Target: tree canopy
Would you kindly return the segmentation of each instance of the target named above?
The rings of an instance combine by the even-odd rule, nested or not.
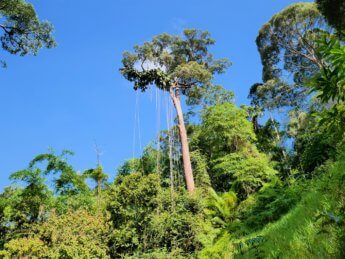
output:
[[[135,83],[134,88],[144,91],[152,84],[163,90],[169,91],[171,85],[177,84],[187,96],[192,94],[194,87],[207,85],[210,81],[215,73],[223,73],[230,63],[225,59],[214,59],[207,49],[215,43],[207,31],[202,31],[194,29],[188,29],[183,32],[183,37],[166,34],[162,34],[155,37],[150,41],[140,46],[138,45],[134,47],[134,52],[125,52],[124,57],[122,61],[123,65],[121,72],[128,80]]]
[[[12,54],[17,54],[21,56],[24,56],[28,54],[32,54],[36,55],[38,53],[39,49],[43,47],[50,48],[54,47],[56,44],[52,35],[53,27],[49,22],[44,21],[40,21],[32,5],[23,0],[0,0],[0,15],[1,21],[0,26],[2,33],[0,37],[2,48]]]
[[[294,75],[294,82],[300,83],[307,77],[316,72],[318,68],[322,66],[321,61],[317,54],[315,41],[318,37],[320,32],[326,29],[326,24],[323,17],[318,10],[314,3],[297,3],[289,6],[272,17],[269,22],[262,26],[257,37],[256,41],[263,66],[263,81],[265,82],[271,79],[281,78],[283,69]]]

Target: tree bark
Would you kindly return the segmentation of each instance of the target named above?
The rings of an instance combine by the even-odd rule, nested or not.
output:
[[[281,139],[279,131],[276,125],[271,112],[270,113],[270,119],[273,125],[276,135],[276,136],[279,146],[281,145]],[[287,155],[284,149],[282,149],[282,154],[286,162],[287,161],[288,161]]]
[[[188,192],[193,192],[195,188],[192,168],[191,163],[187,134],[185,125],[183,115],[180,98],[180,93],[178,87],[174,86],[173,85],[170,89],[170,95],[172,99],[177,113],[178,121],[178,125],[181,143],[182,153],[183,164],[186,184]]]

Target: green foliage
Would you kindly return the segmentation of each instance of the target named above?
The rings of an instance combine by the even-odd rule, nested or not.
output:
[[[312,91],[316,92],[318,97],[322,103],[329,104],[327,108],[320,113],[322,118],[321,123],[341,134],[345,128],[344,119],[345,121],[345,96],[344,92],[345,88],[345,47],[343,43],[334,37],[329,40],[326,36],[318,41],[319,45],[319,52],[324,64],[320,71],[310,82],[310,86]]]
[[[10,178],[22,187],[7,187],[0,195],[0,256],[7,258],[257,258],[341,258],[345,256],[345,194],[344,190],[345,152],[344,146],[345,96],[345,51],[343,41],[331,33],[314,3],[296,3],[275,15],[260,30],[257,43],[263,65],[263,83],[254,84],[250,90],[251,107],[242,106],[238,108],[233,102],[234,93],[211,83],[214,75],[224,72],[228,65],[228,61],[214,59],[208,50],[215,42],[208,32],[193,29],[185,30],[182,36],[159,35],[123,55],[121,72],[125,78],[134,83],[134,89],[144,91],[152,85],[169,92],[179,113],[179,125],[160,133],[157,149],[150,145],[145,148],[141,157],[128,160],[118,168],[114,183],[107,183],[108,176],[98,162],[97,167],[78,174],[66,159],[72,152],[64,151],[59,155],[49,152],[36,156],[25,169],[12,174]],[[42,46],[52,47],[51,26],[38,20],[31,5],[19,0],[5,0],[0,3],[4,34],[1,39],[4,49],[19,55],[34,53]],[[197,188],[192,192],[186,193],[182,170],[181,147],[190,147],[190,158]],[[187,103],[198,118],[187,122],[188,139],[180,143],[176,132],[184,127],[179,94],[185,94]],[[273,117],[274,112],[290,109],[287,128]],[[306,89],[306,79],[310,79],[311,90],[318,94],[309,98]],[[258,118],[268,111],[271,118],[261,126]],[[318,1],[320,9],[325,13],[329,1]],[[46,184],[47,178],[55,184],[51,191]],[[339,26],[339,17],[333,17],[332,25]],[[283,71],[293,75],[293,80],[284,77]],[[87,186],[90,178],[95,185]],[[8,35],[7,30],[15,30]]]
[[[333,159],[336,154],[336,145],[339,140],[339,136],[330,131],[327,127],[319,125],[313,116],[306,118],[305,126],[299,130],[297,137],[296,135],[294,146],[296,154],[293,161],[293,165],[300,170],[300,173],[304,173],[304,177],[311,177],[313,171],[324,163],[329,159]]]
[[[231,255],[234,250],[234,247],[232,243],[228,241],[231,240],[231,235],[227,232],[226,232],[219,238],[218,238],[216,242],[212,245],[207,247],[201,251],[198,255],[198,257],[203,259],[214,258],[216,259],[231,258],[231,256],[223,256],[226,255]]]
[[[110,243],[110,247],[112,256],[136,256],[140,257],[149,251],[156,251],[160,249],[170,253],[179,250],[181,254],[193,254],[196,250],[200,250],[202,246],[202,238],[200,235],[205,227],[203,223],[202,208],[199,196],[190,196],[184,191],[171,194],[169,189],[163,189],[160,185],[160,178],[158,174],[152,174],[144,175],[140,173],[134,173],[122,177],[113,185],[109,191],[109,204],[108,209],[111,215],[111,219],[113,228],[111,232]]]
[[[41,219],[44,215],[45,209],[49,208],[50,204],[52,200],[52,194],[45,184],[44,178],[40,169],[33,169],[29,169],[20,171],[11,174],[10,179],[12,180],[21,181],[25,182],[26,186],[21,192],[19,196],[20,203],[16,205],[19,207],[17,209],[21,211],[22,217],[22,222],[28,221],[29,222],[35,222]]]
[[[108,249],[107,245],[109,228],[106,217],[100,214],[93,215],[83,210],[73,211],[69,212],[65,214],[59,215],[52,213],[47,221],[37,227],[38,236],[46,243],[49,249],[46,256],[52,258],[96,258],[94,257],[103,258],[108,257]]]
[[[247,119],[247,114],[246,110],[238,108],[233,104],[229,103],[213,106],[205,110],[203,114],[200,131],[196,131],[198,142],[192,140],[192,145],[197,145],[208,159],[209,167],[209,173],[213,189],[219,191],[226,192],[231,189],[236,192],[239,198],[243,199],[250,194],[258,190],[273,177],[276,172],[269,166],[269,162],[265,155],[259,153],[254,145],[256,138],[251,124]]]
[[[103,258],[109,258],[108,253],[107,241],[109,230],[109,225],[103,215],[94,215],[82,210],[72,212],[67,212],[66,214],[58,215],[52,212],[47,221],[41,224],[34,225],[31,230],[32,237],[13,239],[6,244],[3,251],[0,252],[6,258],[13,258],[13,256],[28,256],[31,258]]]
[[[196,185],[200,188],[206,187],[210,187],[211,183],[210,182],[210,178],[208,172],[207,158],[198,150],[195,150],[190,153],[191,157],[192,165],[194,170],[194,174]]]
[[[88,178],[90,178],[96,183],[96,187],[97,195],[99,195],[101,194],[101,190],[105,187],[106,182],[108,178],[108,176],[107,174],[103,172],[103,170],[102,166],[98,165],[95,169],[90,169],[85,171],[85,172],[82,174]]]
[[[112,255],[118,255],[127,253],[132,254],[135,250],[145,249],[146,230],[145,226],[149,223],[151,212],[157,208],[159,204],[157,197],[161,191],[159,175],[157,174],[151,174],[144,176],[140,173],[132,173],[132,174],[122,177],[113,185],[109,191],[110,202],[108,208],[111,215],[111,220],[114,228],[112,232],[110,245]]]
[[[251,104],[255,107],[260,107],[263,111],[267,110],[270,111],[284,107],[290,106],[294,106],[298,105],[300,101],[299,98],[300,93],[294,90],[290,85],[283,81],[278,79],[271,79],[263,83],[257,83],[251,86],[248,98],[252,99],[251,100]]]
[[[151,235],[150,242],[153,247],[158,247],[166,249],[169,253],[180,249],[180,255],[190,256],[201,249],[208,235],[212,235],[212,228],[204,221],[204,217],[202,213],[203,209],[202,199],[202,195],[198,194],[191,196],[184,192],[174,194],[172,204],[171,197],[166,190],[159,198],[160,202],[160,206],[156,212],[150,217],[152,217],[148,231]]]
[[[265,236],[265,241],[258,248],[262,256],[274,258],[284,256],[293,258],[330,257],[335,257],[340,258],[344,256],[343,242],[344,228],[343,223],[337,222],[333,215],[339,215],[343,209],[345,204],[343,188],[344,180],[344,160],[340,160],[336,164],[329,169],[329,173],[319,180],[316,181],[306,197],[288,214],[276,223],[268,226],[259,234]],[[250,248],[246,253],[247,258],[253,256],[253,252]]]
[[[5,246],[4,250],[0,251],[0,256],[5,259],[16,258],[20,258],[29,257],[34,259],[43,258],[47,253],[47,248],[44,243],[43,241],[38,238],[17,238],[19,239],[14,239],[5,244]]]
[[[37,208],[36,207],[37,204],[30,205],[30,200],[23,199],[22,190],[11,187],[7,187],[4,191],[0,196],[0,247],[6,243],[10,239],[12,235],[18,235],[28,227],[28,216],[30,219],[30,211]],[[37,211],[34,210],[34,214],[37,215]]]
[[[205,211],[206,215],[210,218],[213,225],[218,228],[229,228],[229,226],[235,219],[235,208],[237,205],[237,198],[235,192],[226,192],[219,196],[212,188],[210,191],[210,197],[208,198],[207,205]]]
[[[326,22],[314,3],[296,3],[289,6],[273,16],[267,23],[262,26],[257,37],[256,42],[263,67],[263,84],[256,84],[251,87],[249,96],[252,100],[252,104],[264,110],[272,111],[274,109],[284,108],[303,107],[308,96],[308,92],[306,86],[306,81],[316,74],[322,66],[322,60],[318,54],[316,40],[325,34],[329,34],[331,30],[327,26]]]
[[[127,160],[117,169],[117,176],[124,176],[128,175],[132,173],[138,172],[142,172],[142,167],[141,160],[136,158],[131,159]]]
[[[337,162],[324,168],[325,174],[319,178],[312,181],[299,183],[292,186],[283,186],[278,183],[261,190],[251,202],[247,203],[248,209],[242,204],[238,208],[242,222],[241,228],[246,227],[245,236],[240,231],[238,236],[230,236],[227,232],[211,246],[201,251],[201,255],[209,254],[211,251],[220,258],[292,258],[342,258],[344,254],[344,221],[343,212],[345,207],[344,184],[344,175],[345,167],[343,150]]]
[[[39,20],[35,11],[32,5],[23,0],[2,0],[0,3],[0,12],[1,22],[0,26],[2,33],[0,39],[2,46],[2,48],[12,54],[18,54],[22,56],[29,54],[37,54],[40,48],[44,47],[51,48],[56,45],[52,35],[53,28],[51,24],[47,22],[43,22]]]
[[[277,134],[276,130],[280,128],[280,123],[278,122],[279,121],[268,119],[264,125],[258,125],[256,132],[256,135],[257,139],[256,144],[258,148],[258,150],[270,156],[273,161],[276,161],[282,163],[286,162],[283,157],[282,154],[284,151],[284,147],[281,146],[281,144],[277,138]],[[278,133],[280,138],[284,138],[284,133],[286,132],[279,131]],[[278,168],[282,170],[282,169],[283,168],[279,167]]]
[[[60,156],[55,155],[53,152],[41,154],[36,156],[29,164],[29,168],[32,168],[38,164],[43,162],[47,163],[46,167],[43,173],[47,175],[51,173],[54,174],[59,174],[59,177],[54,180],[55,186],[56,191],[63,195],[68,194],[68,195],[73,194],[79,194],[77,193],[88,191],[88,186],[86,185],[84,176],[76,172],[71,165],[70,166],[67,162],[66,156],[73,155],[73,152],[67,150],[63,150]]]
[[[219,85],[208,84],[196,90],[199,91],[190,96],[187,100],[187,104],[192,106],[199,105],[201,104],[204,109],[211,106],[218,105],[225,103],[233,103],[234,99],[234,93],[231,91],[224,88],[223,86]],[[193,92],[193,89],[189,90]]]
[[[156,149],[151,146],[153,145],[148,145],[144,150],[141,159],[142,169],[144,174],[158,173],[157,170],[157,160],[161,154]]]
[[[97,207],[99,206],[99,201],[97,196],[96,198],[92,192],[82,192],[84,193],[80,193],[71,195],[67,194],[63,195],[59,195],[55,197],[53,206],[57,213],[62,213],[60,214],[66,213],[70,210],[76,210],[80,209],[85,210],[92,212],[97,211]]]
[[[234,104],[228,103],[224,103],[224,104],[211,107],[205,111],[202,117],[202,123],[200,135],[200,143],[204,146],[203,151],[211,158],[216,158],[229,153],[239,151],[248,148],[255,139],[255,135],[251,125],[246,117],[247,115],[245,110],[237,108]]]
[[[301,199],[302,195],[307,189],[305,183],[301,183],[289,185],[280,181],[275,181],[261,189],[259,192],[250,197],[251,201],[248,203],[244,202],[242,207],[239,210],[240,218],[243,225],[241,231],[245,230],[250,231],[257,230],[262,228],[268,224],[276,221],[282,216],[295,206],[297,202]]]
[[[337,103],[345,102],[345,45],[340,42],[339,40],[334,37],[330,39],[325,35],[321,40],[318,41],[319,45],[318,50],[323,60],[323,66],[320,71],[312,82],[311,81],[312,90],[318,92],[318,97],[321,101],[325,103],[329,101],[334,101]]]
[[[270,181],[274,178],[276,171],[270,167],[268,159],[262,154],[258,153],[254,155],[242,153],[233,153],[222,157],[212,161],[212,171],[211,178],[213,185],[216,190],[223,191],[233,190],[238,195],[239,199],[243,200],[249,195],[259,190],[266,183]]]
[[[188,29],[183,32],[183,37],[168,35],[170,34],[162,34],[155,37],[149,42],[145,42],[143,45],[134,47],[134,53],[125,52],[122,62],[123,66],[121,72],[127,80],[134,82],[134,90],[140,89],[144,92],[151,84],[155,84],[160,89],[169,91],[170,87],[177,84],[188,96],[193,92],[193,88],[198,86],[207,85],[210,81],[214,73],[222,73],[229,64],[226,59],[215,60],[208,51],[209,46],[213,45],[216,42],[210,37],[209,32],[192,29]]]
[[[309,83],[311,90],[317,94],[313,105],[308,116],[304,116],[304,121],[296,133],[295,148],[297,152],[297,160],[302,170],[309,173],[313,171],[316,167],[321,165],[324,161],[335,156],[335,148],[338,141],[343,138],[345,113],[344,104],[345,98],[344,94],[345,76],[345,68],[344,64],[345,60],[345,50],[343,44],[335,37],[328,38],[328,35],[325,35],[317,41],[318,47],[318,52],[322,60],[322,66],[319,71]]]
[[[231,91],[226,89],[220,85],[216,85],[206,88],[203,94],[203,102],[204,106],[211,106],[220,105],[226,103],[233,103],[234,101],[234,93]]]
[[[324,29],[325,23],[315,4],[311,3],[297,3],[289,6],[272,17],[269,22],[262,26],[256,41],[263,66],[263,81],[266,82],[271,79],[280,78],[282,70],[279,66],[283,60],[283,69],[294,74],[294,78],[296,82],[302,82],[304,78],[317,71],[320,62],[315,51],[315,40],[318,37],[320,30]],[[280,57],[284,57],[282,61]]]
[[[44,182],[44,179],[40,170],[38,169],[34,169],[30,170],[24,170],[16,172],[11,175],[11,180],[21,181],[25,184],[25,188],[7,188],[0,196],[0,247],[13,237],[25,235],[32,224],[40,222],[47,218],[47,212],[53,205],[53,194],[47,187]]]
[[[141,157],[139,158],[133,158],[126,161],[117,170],[117,175],[120,176],[124,176],[128,175],[132,173],[136,173],[140,172],[146,175],[149,174],[153,173],[157,173],[157,160],[160,155],[161,157],[161,155],[151,144],[146,147],[145,148]]]

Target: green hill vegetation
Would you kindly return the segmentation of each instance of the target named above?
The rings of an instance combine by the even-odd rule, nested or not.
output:
[[[162,34],[124,54],[120,73],[134,85],[134,90],[146,91],[151,86],[167,93],[171,99],[171,108],[176,110],[176,118],[170,116],[170,127],[160,132],[157,141],[147,146],[141,156],[127,160],[117,170],[115,179],[110,181],[99,160],[94,168],[79,173],[67,160],[74,153],[65,149],[59,154],[51,150],[32,159],[25,168],[13,173],[9,178],[14,182],[0,193],[0,258],[345,258],[345,77],[344,12],[331,12],[332,4],[344,8],[343,1],[317,1],[317,3],[299,3],[289,6],[272,17],[260,30],[256,41],[263,67],[263,80],[253,85],[249,91],[250,106],[235,106],[234,93],[213,82],[214,76],[225,72],[230,63],[225,59],[215,59],[208,48],[216,43],[208,32],[191,29],[185,30],[182,36]],[[4,49],[14,54],[36,53],[40,47],[55,47],[50,23],[39,21],[32,6],[21,0],[7,0],[0,3],[0,14],[14,28],[12,33],[5,28],[2,40]],[[189,109],[189,113],[183,113],[183,100]]]

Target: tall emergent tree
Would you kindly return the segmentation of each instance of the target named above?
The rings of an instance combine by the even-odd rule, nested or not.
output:
[[[12,54],[17,54],[21,56],[24,56],[28,54],[37,54],[39,49],[43,47],[51,48],[55,46],[55,42],[52,36],[53,26],[48,22],[44,21],[40,21],[32,5],[23,0],[0,0],[0,27],[1,31],[0,36],[0,41],[3,49]],[[5,65],[3,59],[1,64]]]
[[[263,83],[274,82],[275,85],[284,87],[276,88],[274,95],[281,95],[280,99],[286,99],[291,101],[290,106],[294,106],[294,103],[302,102],[307,92],[305,85],[305,80],[310,78],[319,71],[323,64],[321,59],[318,54],[316,41],[323,33],[330,30],[324,18],[319,11],[315,3],[297,3],[289,6],[280,12],[274,15],[267,23],[262,26],[257,37],[256,42],[260,55],[263,67]],[[276,103],[281,106],[283,103]],[[292,75],[293,80],[292,81],[290,75]]]
[[[133,52],[125,52],[122,59],[123,66],[120,70],[124,77],[128,80],[134,83],[134,89],[144,91],[150,86],[154,85],[160,89],[169,92],[177,113],[179,131],[182,149],[183,163],[186,183],[188,191],[191,192],[195,189],[187,136],[181,104],[181,93],[188,98],[193,97],[198,93],[198,89],[209,86],[214,74],[221,73],[230,65],[227,59],[214,59],[208,48],[215,43],[208,32],[194,29],[188,29],[183,32],[183,37],[166,34],[162,34],[155,37],[150,41],[140,46],[135,46]]]

